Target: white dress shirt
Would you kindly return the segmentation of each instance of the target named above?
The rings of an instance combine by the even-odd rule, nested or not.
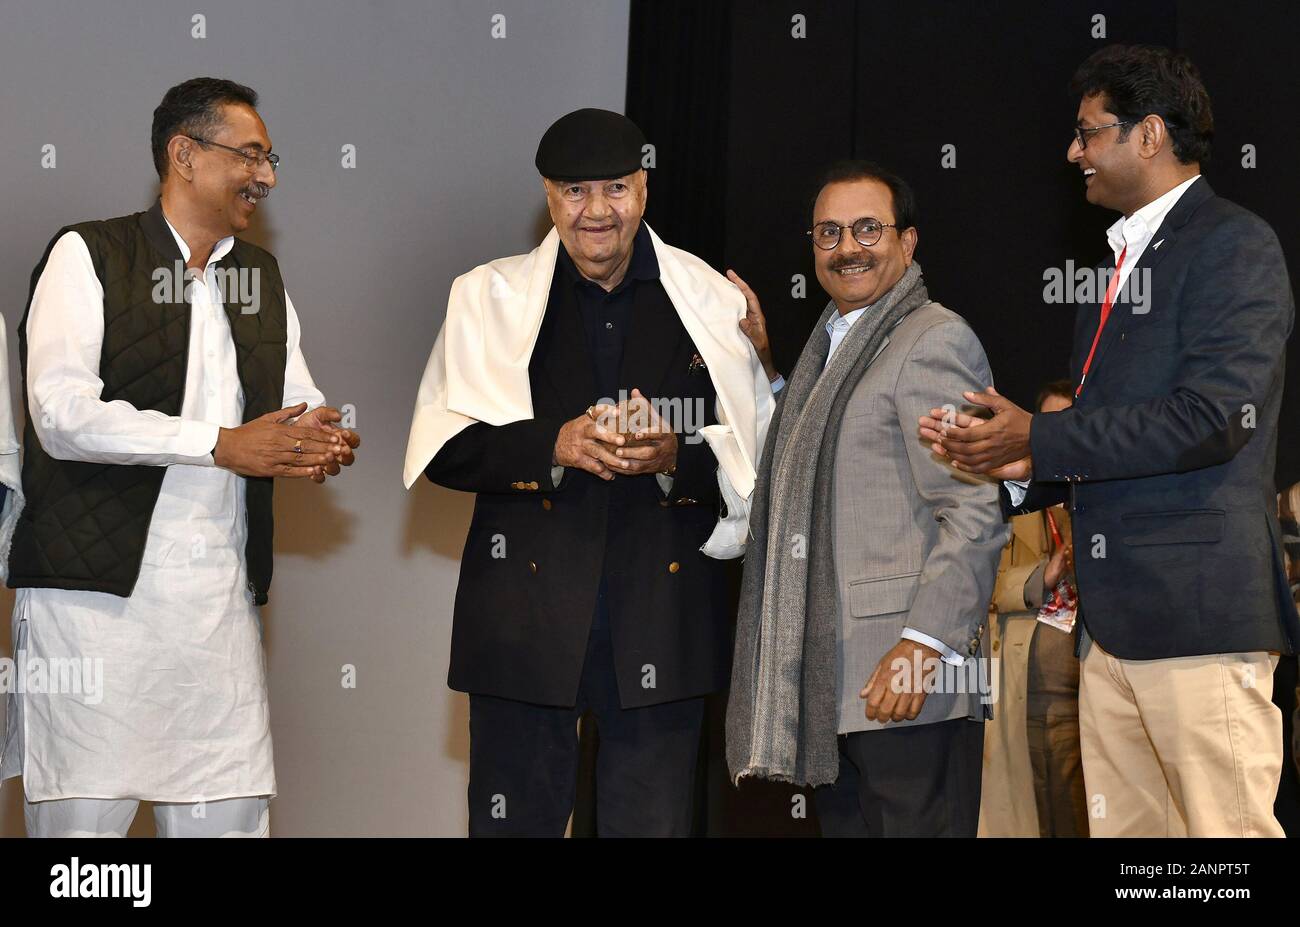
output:
[[[89,591],[23,587],[15,594],[14,641],[25,640],[27,660],[66,658],[103,662],[99,698],[67,693],[23,694],[18,728],[5,745],[0,777],[22,773],[29,802],[72,797],[190,802],[275,793],[260,620],[247,587],[244,553],[247,525],[244,478],[214,465],[212,454],[220,428],[240,426],[244,407],[233,342],[212,266],[234,247],[229,236],[216,244],[204,270],[204,285],[188,285],[191,315],[184,399],[179,417],[135,408],[125,401],[104,402],[98,370],[104,329],[103,292],[83,238],[71,231],[58,239],[36,287],[27,323],[29,413],[41,445],[55,458],[96,463],[165,466],[166,470],[149,528],[138,580],[129,598]],[[287,353],[283,405],[323,405],[300,351],[300,323],[286,293]],[[189,261],[190,248],[168,223],[183,256]]]
[[[1107,229],[1108,242],[1117,262],[1121,253],[1125,253],[1124,264],[1118,275],[1117,291],[1121,289],[1151,243],[1168,213],[1186,191],[1201,176],[1197,175],[1185,181],[1136,211],[1130,217],[1121,217]]]
[[[1115,293],[1119,293],[1146,250],[1150,246],[1166,216],[1185,192],[1202,175],[1198,174],[1166,192],[1127,217],[1122,216],[1107,229],[1107,240],[1117,263],[1122,252],[1125,261],[1119,270]],[[1010,481],[1004,481],[1013,506],[1019,506],[1027,494],[1030,481]]]

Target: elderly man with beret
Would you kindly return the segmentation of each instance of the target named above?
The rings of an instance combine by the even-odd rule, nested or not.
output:
[[[747,308],[738,289],[697,257],[663,243],[642,219],[648,197],[642,135],[628,118],[611,112],[585,108],[562,117],[544,134],[535,157],[554,227],[532,253],[491,261],[458,278],[419,390],[403,476],[408,489],[422,472],[439,485],[477,494],[454,607],[449,686],[470,695],[469,831],[473,835],[562,835],[573,807],[578,756],[576,720],[590,709],[598,728],[597,821],[601,835],[680,835],[687,834],[705,696],[727,686],[731,653],[727,588],[720,560],[742,554],[755,464],[773,403],[763,366],[738,326]]]

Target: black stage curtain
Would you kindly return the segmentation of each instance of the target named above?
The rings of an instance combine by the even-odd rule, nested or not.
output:
[[[727,152],[728,118],[725,102],[730,92],[732,7],[730,0],[706,2],[633,2],[630,17],[626,114],[644,130],[655,154],[646,220],[666,242],[690,251],[716,267],[724,261],[726,242],[726,196],[730,167]]]
[[[1104,231],[1116,216],[1085,203],[1079,171],[1065,160],[1077,103],[1065,90],[1072,72],[1087,55],[1104,44],[1145,42],[1183,48],[1200,67],[1214,104],[1217,129],[1214,156],[1204,172],[1217,191],[1263,216],[1278,232],[1294,278],[1300,253],[1300,182],[1292,164],[1300,137],[1300,87],[1285,64],[1300,30],[1300,7],[1291,4],[1158,0],[1137,4],[1026,0],[917,0],[904,4],[856,3],[851,0],[748,1],[632,0],[626,110],[656,148],[647,219],[667,242],[695,252],[719,269],[733,268],[753,286],[765,305],[778,366],[788,373],[827,299],[816,282],[806,237],[811,188],[818,170],[839,157],[865,157],[888,164],[914,184],[920,205],[918,256],[932,296],[968,319],[984,344],[1001,392],[1028,406],[1042,383],[1066,375],[1074,307],[1044,304],[1044,271],[1097,260],[1106,250]],[[715,705],[706,742],[700,833],[815,834],[814,813],[799,819],[794,790],[755,783],[732,789],[721,764],[721,703]],[[1278,462],[1279,485],[1300,481],[1300,401],[1294,333]],[[1300,833],[1295,767],[1289,756],[1278,811],[1289,832]],[[1296,688],[1293,659],[1280,668],[1276,698],[1289,719]],[[1098,15],[1105,16],[1105,38],[1094,37]],[[1246,145],[1254,146],[1255,167],[1244,164]],[[944,166],[945,149],[955,156],[955,166]]]

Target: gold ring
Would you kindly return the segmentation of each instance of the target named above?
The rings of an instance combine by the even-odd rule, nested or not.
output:
[[[594,411],[594,406],[589,406],[586,411],[587,416],[594,421],[597,421]]]
[[[303,448],[300,442],[294,445],[293,451],[296,455],[301,456],[303,452]]]

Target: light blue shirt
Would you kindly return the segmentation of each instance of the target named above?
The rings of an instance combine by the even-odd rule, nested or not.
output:
[[[826,323],[825,328],[830,339],[830,345],[827,357],[827,364],[852,325],[870,306],[854,310],[844,315],[836,315]],[[773,394],[779,393],[785,385],[785,379],[778,374],[777,378],[771,381],[771,386]]]
[[[865,306],[841,315],[837,314],[827,322],[825,328],[830,338],[830,344],[826,363],[827,365],[851,327],[871,306]]]

